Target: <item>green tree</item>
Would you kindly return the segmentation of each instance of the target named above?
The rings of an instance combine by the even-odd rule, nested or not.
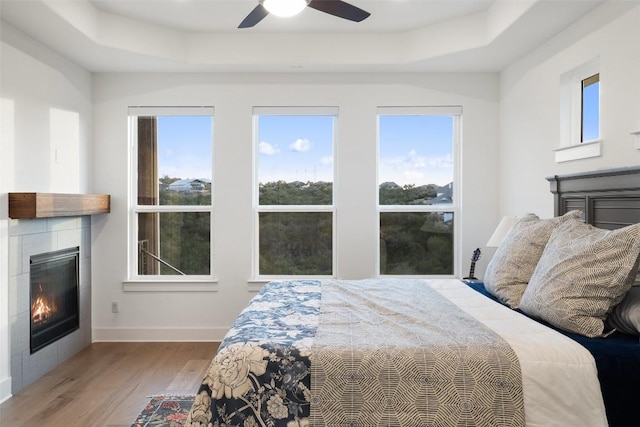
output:
[[[332,204],[332,194],[333,192],[332,183],[328,182],[308,182],[304,183],[299,181],[287,182],[280,180],[281,181],[262,183],[259,184],[259,203],[264,206],[301,205],[328,205]]]

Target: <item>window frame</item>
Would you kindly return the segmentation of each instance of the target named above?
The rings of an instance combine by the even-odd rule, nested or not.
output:
[[[602,74],[600,70],[599,58],[595,58],[561,75],[560,80],[560,137],[559,148],[554,149],[556,163],[601,156],[602,150],[602,104],[601,100],[602,86]],[[582,135],[583,127],[583,81],[588,79],[598,74],[599,93],[598,100],[598,127],[599,135],[595,139],[583,141]]]
[[[128,255],[127,280],[123,281],[123,291],[193,291],[197,292],[217,290],[217,280],[215,274],[214,251],[214,217],[215,195],[213,179],[211,189],[211,203],[207,205],[138,205],[138,117],[181,116],[207,116],[212,118],[211,151],[211,157],[212,179],[214,174],[214,164],[215,150],[214,141],[215,119],[215,110],[213,106],[157,107],[133,107],[128,107],[128,133],[130,154],[129,159],[128,236]],[[200,212],[210,214],[210,270],[208,275],[142,275],[138,273],[138,214],[145,213],[172,213],[171,212],[183,213]]]
[[[376,232],[379,240],[380,236],[380,219],[382,213],[404,212],[439,213],[452,213],[454,218],[453,233],[453,270],[451,275],[399,275],[381,274],[381,250],[379,244],[376,249],[376,276],[381,277],[426,278],[451,278],[460,277],[459,250],[461,243],[460,231],[461,227],[460,212],[460,150],[462,134],[462,118],[463,110],[461,106],[378,106],[376,113],[376,195],[377,223]],[[453,133],[452,150],[453,172],[452,180],[454,192],[451,204],[431,205],[381,205],[379,200],[380,194],[379,188],[380,184],[380,116],[386,115],[409,116],[453,116]]]
[[[253,232],[252,281],[260,283],[280,279],[302,279],[307,278],[320,279],[337,277],[337,265],[338,261],[337,250],[337,215],[336,211],[337,181],[336,155],[337,151],[337,125],[339,108],[330,106],[254,106],[252,111],[253,171],[252,207],[253,211]],[[259,138],[259,116],[333,116],[332,143],[333,163],[332,200],[331,205],[260,205],[259,198]],[[259,265],[260,254],[259,215],[264,212],[268,213],[307,212],[332,212],[332,275],[274,275],[260,274]]]

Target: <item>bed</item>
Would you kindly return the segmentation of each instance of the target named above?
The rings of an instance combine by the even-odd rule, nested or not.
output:
[[[640,345],[637,334],[619,332],[608,322],[614,311],[626,304],[638,260],[623,277],[626,284],[617,293],[595,331],[576,333],[555,325],[555,317],[543,317],[536,311],[542,304],[536,298],[545,293],[532,291],[548,271],[538,267],[531,278],[531,289],[524,289],[518,306],[511,306],[496,289],[495,267],[486,287],[482,282],[467,283],[454,279],[422,279],[306,280],[276,281],[266,284],[242,312],[225,337],[199,389],[186,426],[460,426],[636,426],[635,391],[640,383]],[[569,216],[577,209],[587,223],[620,234],[640,221],[640,168],[627,168],[591,173],[549,177],[557,218]],[[560,226],[555,226],[547,247],[555,240]],[[637,259],[638,241],[631,238],[630,243]],[[546,264],[547,251],[542,253],[538,265]]]

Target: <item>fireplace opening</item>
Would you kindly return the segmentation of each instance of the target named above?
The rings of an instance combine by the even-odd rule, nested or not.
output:
[[[76,247],[30,256],[30,350],[32,354],[42,348],[71,333],[79,328],[79,247]]]

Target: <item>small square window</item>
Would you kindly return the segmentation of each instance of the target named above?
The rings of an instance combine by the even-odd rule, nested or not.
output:
[[[333,272],[333,212],[259,212],[259,262],[261,275],[320,275],[331,276]]]
[[[454,243],[454,212],[380,212],[380,274],[385,275],[454,275],[453,259]]]

